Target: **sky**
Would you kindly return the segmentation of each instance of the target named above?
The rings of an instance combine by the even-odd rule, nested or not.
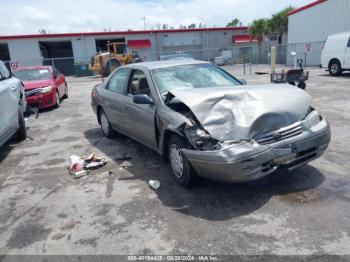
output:
[[[268,18],[274,13],[290,5],[297,7],[313,2],[312,0],[193,0],[171,0],[165,1],[155,0],[55,0],[0,0],[0,35],[37,34],[42,28],[50,33],[83,32],[88,32],[110,30],[145,30],[144,23],[145,19],[147,29],[156,28],[158,24],[167,24],[176,28],[181,24],[186,25],[193,23],[202,23],[208,27],[217,26],[225,26],[231,19],[238,18],[245,25],[258,18]]]

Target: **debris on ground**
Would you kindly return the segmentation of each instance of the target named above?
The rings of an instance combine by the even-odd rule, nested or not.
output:
[[[102,175],[108,175],[109,176],[113,175],[113,171],[109,170],[104,172],[103,171]]]
[[[127,168],[133,165],[130,161],[125,161],[127,160],[123,161],[120,165],[120,167],[125,168]]]
[[[149,180],[148,185],[149,183],[149,186],[156,190],[159,189],[160,185],[160,182],[157,180]]]
[[[87,170],[80,170],[82,171],[75,172],[71,172],[71,173],[75,179],[80,178],[84,176],[85,176],[89,175],[89,171]]]
[[[69,158],[70,170],[70,172],[75,173],[79,171],[83,170],[83,168],[84,160],[79,157],[80,156],[75,155],[71,155]]]
[[[70,163],[69,169],[71,176],[72,174],[74,178],[79,178],[83,176],[85,176],[89,174],[88,170],[96,169],[101,167],[105,165],[107,162],[105,157],[96,155],[97,154],[93,153],[86,157],[80,157],[76,155],[71,155],[69,158],[69,165]]]

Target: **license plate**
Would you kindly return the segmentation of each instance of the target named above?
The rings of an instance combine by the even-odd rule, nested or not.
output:
[[[293,153],[291,148],[285,148],[283,149],[273,149],[273,154],[274,152],[275,157],[273,161],[276,164],[288,164],[292,162],[296,159],[296,153]]]

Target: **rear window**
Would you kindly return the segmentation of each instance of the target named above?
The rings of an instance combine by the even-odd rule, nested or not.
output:
[[[348,41],[347,47],[350,47],[350,37]]]
[[[18,70],[14,71],[14,75],[18,78],[23,81],[33,81],[44,80],[48,80],[51,78],[50,71],[47,69],[25,69],[21,70]]]

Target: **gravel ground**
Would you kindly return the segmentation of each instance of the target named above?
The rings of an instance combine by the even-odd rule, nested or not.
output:
[[[307,89],[313,98],[313,104],[323,116],[328,118],[332,131],[332,141],[326,153],[320,158],[292,172],[280,171],[262,181],[251,184],[221,184],[206,180],[200,180],[194,189],[185,189],[178,186],[169,175],[168,167],[155,152],[122,135],[111,141],[102,137],[96,118],[90,107],[90,90],[100,80],[96,78],[68,78],[69,98],[63,102],[60,108],[41,112],[38,119],[28,118],[28,139],[21,143],[10,142],[0,150],[0,252],[2,256],[14,254],[49,255],[152,254],[163,255],[167,254],[266,255],[350,254],[350,182],[349,178],[350,160],[350,74],[335,78],[329,76],[321,69],[311,69]],[[95,152],[105,155],[108,161],[107,165],[100,169],[92,171],[91,175],[75,180],[67,172],[68,158],[71,154],[86,155]],[[268,67],[253,67],[251,75],[242,75],[242,66],[226,66],[226,70],[232,72],[239,78],[245,78],[249,84],[269,83],[269,75],[255,75],[255,71],[268,72]],[[147,186],[148,179],[158,179],[162,186],[157,190],[153,190]],[[125,154],[133,158],[127,161],[117,160]]]

